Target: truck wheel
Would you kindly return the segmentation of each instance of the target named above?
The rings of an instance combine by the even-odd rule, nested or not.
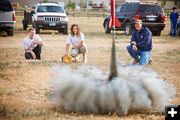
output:
[[[61,33],[61,29],[59,29],[58,32]]]
[[[105,23],[105,27],[104,30],[105,28],[105,33],[110,33],[111,31],[109,27],[109,23],[107,19]]]
[[[40,32],[40,28],[37,26],[35,26],[36,34],[39,34]]]
[[[161,34],[161,30],[157,31],[157,36],[160,36]]]
[[[66,35],[68,34],[68,29],[66,28],[64,29],[63,30],[63,34]]]
[[[7,31],[8,36],[13,36],[14,34],[14,30],[11,30]]]
[[[152,35],[155,36],[160,36],[161,34],[161,30],[154,30],[153,32],[152,30]]]

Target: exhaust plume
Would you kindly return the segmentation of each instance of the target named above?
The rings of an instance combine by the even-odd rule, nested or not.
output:
[[[67,66],[57,66],[53,68],[55,72],[52,82],[52,91],[53,95],[52,99],[54,102],[60,109],[71,112],[94,113],[116,113],[120,115],[126,115],[130,111],[155,110],[159,111],[163,111],[165,107],[174,96],[175,94],[175,87],[169,84],[163,80],[159,78],[159,76],[154,72],[146,68],[138,66],[131,66],[123,67],[120,65],[118,65],[118,69],[119,76],[115,77],[111,81],[107,80],[108,73],[103,72],[95,67],[89,66],[81,66],[76,69],[72,69],[71,67]]]

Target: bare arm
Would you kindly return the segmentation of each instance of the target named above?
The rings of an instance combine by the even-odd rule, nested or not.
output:
[[[65,55],[67,55],[69,50],[69,46],[70,46],[67,42],[65,49]]]
[[[34,45],[35,44],[42,46],[43,46],[43,42],[39,35],[36,35],[36,39],[38,39],[34,41]]]
[[[83,45],[84,41],[81,41],[79,45],[78,44],[77,48],[81,48]]]
[[[26,49],[25,48],[25,53],[30,53],[32,56],[34,60],[36,57],[35,53],[33,52],[34,46],[36,44],[37,44],[34,40],[31,45]]]
[[[37,43],[38,45],[43,46],[43,42],[41,41]]]
[[[36,44],[42,46],[43,46],[43,42],[41,41],[35,42],[37,41],[33,41],[31,45],[32,46],[34,46]]]

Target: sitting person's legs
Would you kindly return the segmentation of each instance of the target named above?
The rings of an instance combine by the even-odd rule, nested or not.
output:
[[[25,53],[25,58],[28,59],[32,59],[32,57],[31,53]]]
[[[131,45],[129,45],[128,44],[127,49],[131,57],[134,58],[133,64],[135,64],[139,62],[139,50],[135,51],[133,50]]]
[[[40,61],[41,57],[41,52],[42,46],[38,45],[34,48],[33,52],[35,53],[36,57],[36,59],[39,59]]]
[[[80,53],[84,54],[83,55],[83,62],[87,63],[87,55],[88,49],[87,51],[87,46],[84,46],[80,48]]]
[[[151,56],[151,52],[149,51],[141,51],[140,56],[139,64],[142,65],[149,64],[150,56]]]
[[[75,58],[78,56],[79,52],[80,52],[78,48],[72,48],[71,51],[71,56]]]

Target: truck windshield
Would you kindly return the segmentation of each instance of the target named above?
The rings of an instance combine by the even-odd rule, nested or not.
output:
[[[37,12],[51,12],[60,13],[64,13],[64,11],[62,7],[58,6],[39,6],[37,10]]]
[[[150,14],[162,13],[161,14],[163,13],[163,9],[162,11],[161,7],[153,5],[141,5],[140,10],[141,13]]]
[[[13,11],[13,8],[10,2],[6,0],[0,0],[0,11]]]

